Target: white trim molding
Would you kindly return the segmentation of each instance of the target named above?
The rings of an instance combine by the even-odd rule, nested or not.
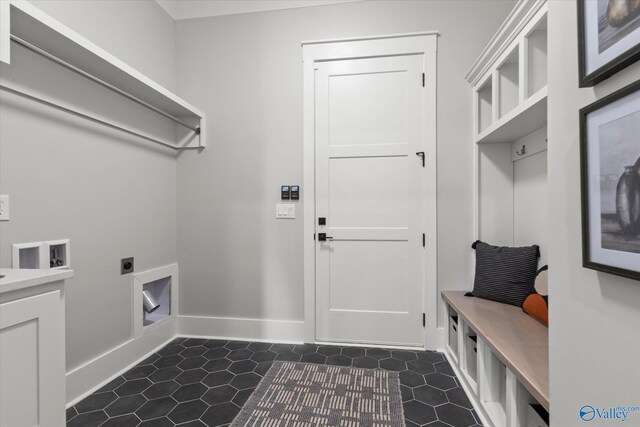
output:
[[[136,365],[178,337],[195,337],[209,339],[244,340],[299,344],[303,342],[303,321],[298,321],[188,316],[172,316],[142,331],[139,336],[134,337],[87,362],[67,372],[66,377],[66,397],[67,407],[72,406]]]
[[[465,77],[465,78],[472,86],[476,86],[490,68],[496,63],[498,59],[518,36],[522,30],[535,15],[547,2],[547,0],[519,0],[517,4],[475,62]]]
[[[423,95],[425,117],[425,175],[426,181],[424,198],[425,208],[425,232],[427,237],[425,255],[425,307],[426,316],[425,339],[425,349],[438,349],[442,346],[441,333],[437,327],[437,187],[436,152],[437,142],[436,119],[437,93],[436,89],[437,55],[437,31],[415,33],[307,42],[302,43],[303,55],[303,185],[306,190],[303,216],[304,250],[304,342],[315,342],[316,294],[315,239],[315,111],[314,107],[315,91],[315,71],[317,63],[334,60],[405,55],[421,55],[424,59],[424,68],[426,77],[425,88]]]
[[[365,1],[366,0],[241,0],[190,1],[170,0],[155,0],[173,20],[193,19],[210,17],[274,11],[290,9],[322,6]]]
[[[175,338],[175,318],[166,322],[136,338],[131,339],[119,345],[74,369],[66,372],[66,395],[67,407],[72,406],[115,378],[133,367],[153,353],[162,348]]]
[[[412,37],[428,35],[434,35],[439,36],[439,31],[426,31],[422,32],[402,33],[397,34],[387,35],[368,36],[347,38],[335,39],[328,39],[318,40],[304,41],[301,43],[304,47],[306,45],[319,44],[339,43],[348,42],[353,42],[371,40],[392,39],[396,39],[406,37]]]
[[[177,335],[181,337],[187,336],[192,337],[200,337],[210,339],[242,340],[296,343],[302,343],[304,322],[300,321],[239,318],[192,316],[179,316]]]

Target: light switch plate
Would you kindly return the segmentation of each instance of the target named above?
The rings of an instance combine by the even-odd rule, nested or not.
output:
[[[7,195],[0,195],[0,221],[7,221],[10,219],[9,200],[9,196]]]
[[[293,204],[276,204],[276,218],[281,219],[295,219],[295,205]]]

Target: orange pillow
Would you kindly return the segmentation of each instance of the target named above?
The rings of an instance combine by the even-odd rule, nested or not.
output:
[[[526,297],[522,305],[524,312],[548,327],[548,266],[543,266],[538,272],[536,278],[534,287],[535,291]]]

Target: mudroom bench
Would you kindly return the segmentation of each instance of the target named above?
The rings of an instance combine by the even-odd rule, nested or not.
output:
[[[443,290],[442,295],[446,307],[445,340],[445,353],[485,425],[500,427],[546,427],[549,422],[549,384],[548,329],[515,306],[473,297],[465,297],[463,292]]]

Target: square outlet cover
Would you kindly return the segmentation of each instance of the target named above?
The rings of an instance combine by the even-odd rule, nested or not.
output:
[[[128,274],[134,272],[134,258],[132,257],[128,257],[130,258],[125,258],[121,259],[121,275]]]

